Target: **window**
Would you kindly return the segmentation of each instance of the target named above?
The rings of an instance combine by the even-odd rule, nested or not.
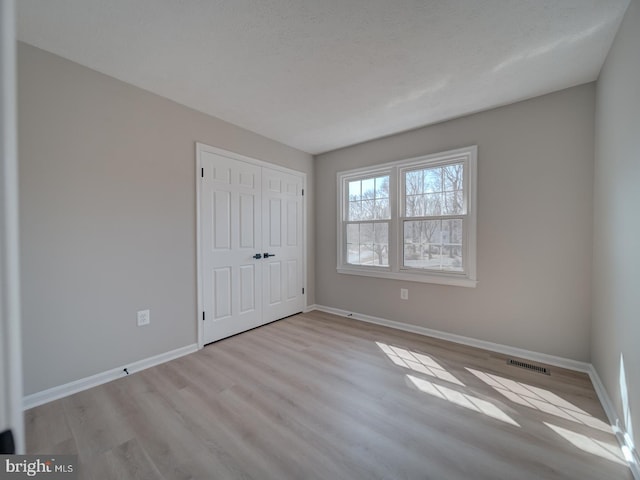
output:
[[[338,173],[338,272],[342,273],[471,287],[476,285],[475,257],[476,219],[476,178],[477,146],[465,148],[379,166]]]
[[[389,175],[384,175],[348,181],[348,196],[346,230],[347,263],[355,265],[370,265],[389,266],[389,235],[391,216],[389,200]]]

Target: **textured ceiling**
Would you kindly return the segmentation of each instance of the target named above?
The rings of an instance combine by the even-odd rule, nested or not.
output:
[[[596,79],[630,0],[152,0],[19,0],[18,4],[18,35],[21,40],[180,103],[297,148],[314,154],[521,100]]]

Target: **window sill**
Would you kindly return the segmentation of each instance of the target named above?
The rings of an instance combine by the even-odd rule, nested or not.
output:
[[[452,286],[458,286],[472,288],[477,286],[477,280],[473,280],[462,276],[454,275],[447,275],[401,272],[394,272],[387,270],[374,270],[342,267],[338,267],[336,272],[343,274],[363,276],[387,279],[401,280],[422,283],[428,283]]]

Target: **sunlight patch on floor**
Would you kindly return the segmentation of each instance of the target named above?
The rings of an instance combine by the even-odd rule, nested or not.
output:
[[[627,464],[618,445],[613,445],[603,441],[595,439],[590,437],[546,422],[542,422],[548,427],[567,440],[573,445],[583,451],[626,466]]]
[[[610,425],[594,417],[578,407],[547,390],[496,375],[469,368],[465,368],[471,373],[501,394],[515,403],[542,411],[562,418],[589,426],[607,433],[612,433]]]
[[[406,375],[412,384],[421,391],[430,395],[443,399],[460,406],[486,415],[490,417],[512,425],[520,427],[518,423],[493,404],[487,401],[471,395],[457,391],[441,385],[437,385],[424,379],[416,377],[412,375]]]
[[[416,372],[425,374],[457,385],[464,386],[464,384],[432,358],[430,356],[417,352],[379,342],[376,342],[377,346],[384,352],[393,363],[399,366],[410,369]]]

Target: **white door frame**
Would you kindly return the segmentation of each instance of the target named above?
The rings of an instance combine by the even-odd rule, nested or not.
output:
[[[197,282],[197,341],[199,349],[203,348],[204,344],[203,313],[203,278],[201,270],[202,252],[201,237],[200,208],[202,181],[201,166],[201,153],[206,152],[241,161],[255,165],[260,167],[264,167],[283,172],[296,175],[301,176],[303,180],[303,191],[307,192],[307,177],[306,173],[253,158],[249,157],[216,147],[210,146],[196,141],[196,168],[195,172],[196,190],[196,224]],[[302,201],[303,225],[303,282],[306,290],[307,280],[307,222],[306,199],[303,194]],[[307,299],[309,295],[305,294],[305,306],[308,306]]]
[[[25,453],[22,399],[22,375],[20,317],[18,215],[18,176],[16,102],[16,48],[15,25],[15,0],[0,0],[0,409],[0,432],[11,429],[13,433],[16,453]]]

